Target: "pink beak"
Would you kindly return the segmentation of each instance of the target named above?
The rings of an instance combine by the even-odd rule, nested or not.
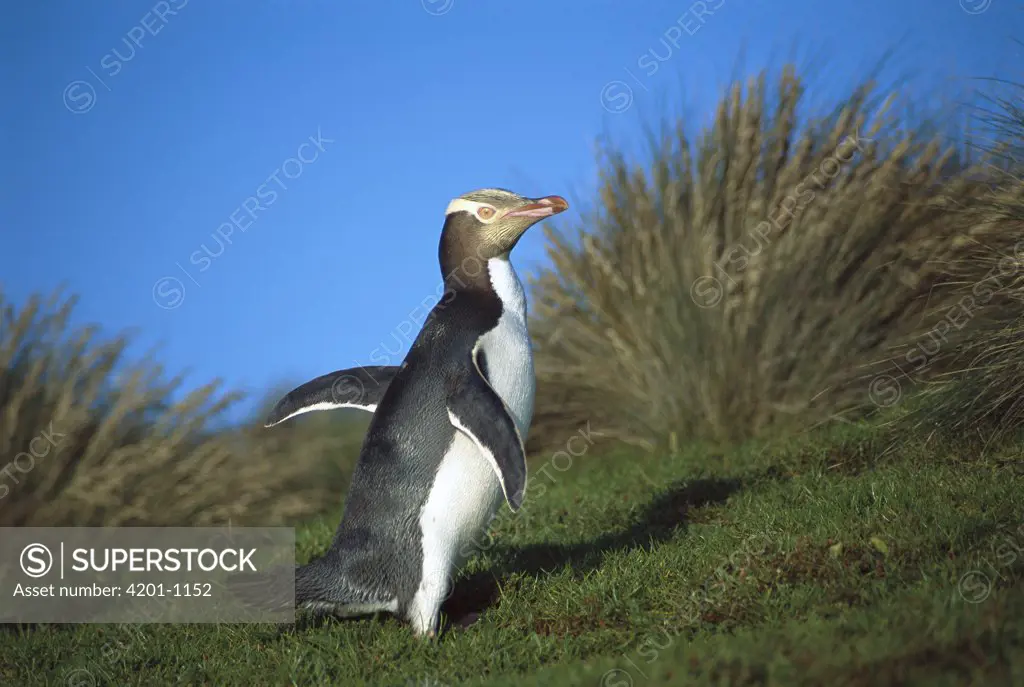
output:
[[[554,215],[564,211],[569,207],[567,201],[559,196],[556,195],[535,199],[535,202],[521,206],[507,213],[504,217],[519,217],[542,218]]]

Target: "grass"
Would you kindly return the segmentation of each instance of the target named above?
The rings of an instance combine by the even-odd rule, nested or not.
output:
[[[449,628],[436,645],[416,640],[405,626],[388,616],[287,628],[231,625],[95,626],[14,628],[0,636],[0,683],[17,685],[298,684],[669,685],[774,685],[1019,684],[1024,674],[1023,496],[1016,483],[1024,465],[1014,445],[983,448],[966,440],[937,442],[895,434],[880,425],[858,424],[768,443],[749,443],[723,453],[693,444],[674,454],[639,452],[597,457],[584,452],[569,463],[564,454],[534,457],[530,492],[521,514],[500,516],[482,550],[460,577],[445,609]],[[300,559],[328,545],[338,513],[334,513],[297,530]],[[475,624],[458,622],[479,612]]]
[[[938,301],[948,303],[955,298],[961,306],[953,314],[958,327],[950,329],[936,357],[947,372],[935,378],[929,388],[926,418],[961,431],[985,431],[995,436],[1015,431],[1024,424],[1024,290],[1024,116],[1024,84],[1005,84],[1006,95],[992,99],[993,108],[982,115],[998,145],[993,146],[989,190],[958,210],[964,224],[973,227],[971,247],[945,268],[948,277],[942,287],[947,293]]]
[[[242,396],[223,392],[217,380],[182,394],[183,376],[167,379],[162,367],[150,358],[131,362],[123,355],[131,340],[128,335],[105,336],[94,326],[75,327],[70,324],[76,302],[59,291],[46,298],[36,295],[21,307],[7,301],[0,290],[0,526],[207,526],[233,523],[290,524],[334,506],[347,481],[366,425],[356,422],[354,432],[335,418],[320,417],[269,434],[256,422],[225,428],[223,415]]]
[[[532,329],[537,348],[538,397],[530,444],[535,451],[587,417],[601,422],[609,436],[652,450],[669,446],[672,436],[732,442],[783,429],[802,429],[842,413],[859,412],[871,405],[865,392],[870,365],[882,365],[892,349],[929,330],[950,292],[933,290],[945,264],[961,255],[973,226],[950,207],[970,205],[983,190],[983,172],[925,124],[900,115],[898,92],[881,92],[868,82],[852,89],[829,112],[808,111],[805,82],[791,68],[770,82],[766,76],[733,85],[721,98],[711,127],[698,131],[686,120],[667,120],[651,138],[649,155],[637,163],[610,145],[600,161],[599,196],[585,207],[581,223],[547,231],[549,264],[535,277]],[[998,225],[991,233],[1019,236],[1019,226]]]

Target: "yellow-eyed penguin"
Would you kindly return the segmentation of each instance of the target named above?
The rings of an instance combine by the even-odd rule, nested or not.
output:
[[[265,423],[269,427],[304,412],[345,407],[361,408],[373,413],[340,522],[329,551],[295,572],[296,605],[347,617],[386,610],[408,620],[417,635],[435,636],[450,582],[504,500],[516,512],[524,499],[527,476],[524,447],[533,412],[535,381],[530,338],[527,329],[525,293],[508,256],[528,227],[569,207],[561,196],[528,198],[503,189],[482,189],[460,196],[449,203],[438,249],[446,296],[433,308],[401,365],[345,369],[319,377],[290,392],[275,407]]]

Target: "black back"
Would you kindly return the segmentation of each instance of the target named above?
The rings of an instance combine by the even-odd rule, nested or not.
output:
[[[496,327],[502,312],[502,302],[490,288],[450,288],[429,315],[400,368],[385,393],[371,421],[352,480],[344,513],[336,532],[331,550],[348,580],[375,597],[411,600],[422,575],[422,555],[419,519],[441,461],[456,431],[449,421],[445,398],[458,391],[461,380],[474,373],[471,353],[481,335]]]

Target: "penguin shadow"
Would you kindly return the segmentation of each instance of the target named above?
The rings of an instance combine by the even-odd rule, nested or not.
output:
[[[569,544],[534,544],[514,549],[496,547],[496,553],[503,561],[488,570],[475,573],[457,581],[453,592],[442,609],[449,620],[462,627],[468,626],[485,611],[498,605],[501,589],[512,576],[519,575],[541,577],[568,565],[577,578],[599,567],[609,553],[625,550],[650,551],[654,546],[671,538],[687,528],[689,511],[704,506],[722,503],[744,487],[744,480],[734,479],[708,478],[676,482],[649,502],[638,519],[627,528],[603,534],[592,540]]]

